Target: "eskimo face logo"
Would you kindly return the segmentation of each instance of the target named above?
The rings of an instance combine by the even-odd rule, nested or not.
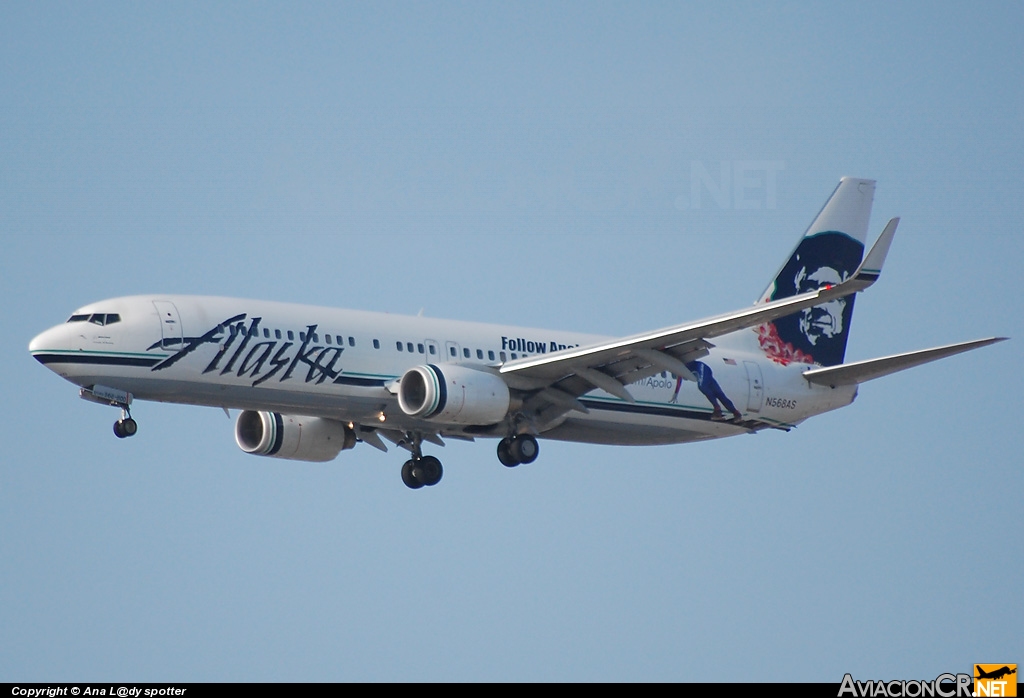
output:
[[[822,305],[804,309],[799,316],[799,327],[802,334],[811,345],[817,345],[819,339],[830,340],[841,334],[844,328],[843,317],[847,303],[847,298],[837,298]],[[800,268],[793,282],[799,293],[812,291],[826,285],[836,285],[846,280],[850,275],[824,265],[816,270],[809,270],[806,266]]]
[[[860,263],[864,247],[862,243],[841,232],[828,231],[803,239],[794,254],[779,273],[771,299],[776,300],[815,290],[829,284],[835,285],[848,279]],[[784,346],[786,355],[812,361],[826,366],[842,363],[854,301],[853,295],[807,309],[774,322],[778,338]]]

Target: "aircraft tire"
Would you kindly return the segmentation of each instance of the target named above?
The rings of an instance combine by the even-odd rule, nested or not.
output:
[[[534,462],[539,454],[539,446],[535,438],[529,434],[522,434],[513,438],[510,447],[511,454],[519,463],[528,464]]]
[[[503,438],[498,444],[497,449],[497,456],[499,461],[505,466],[510,468],[515,467],[521,463],[513,456],[511,448],[511,440],[507,438]]]
[[[415,462],[411,459],[406,461],[401,470],[401,476],[404,484],[411,489],[420,489],[424,484],[415,477],[414,470]]]
[[[430,456],[423,456],[413,467],[412,472],[415,478],[425,486],[433,486],[439,483],[443,475],[443,468],[441,462],[436,457]]]

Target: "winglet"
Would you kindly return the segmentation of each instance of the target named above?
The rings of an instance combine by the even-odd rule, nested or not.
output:
[[[865,284],[863,289],[874,283],[879,277],[898,225],[901,218],[895,217],[890,220],[881,234],[874,244],[865,258],[854,274],[855,279]]]

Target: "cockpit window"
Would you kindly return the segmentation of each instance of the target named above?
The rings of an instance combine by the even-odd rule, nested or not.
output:
[[[92,323],[100,326],[109,325],[119,322],[121,319],[119,314],[109,313],[111,314],[96,313],[98,314],[86,315],[73,315],[67,322],[78,322],[87,320]]]

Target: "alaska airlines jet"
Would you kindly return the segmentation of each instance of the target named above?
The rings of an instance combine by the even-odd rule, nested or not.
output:
[[[119,439],[135,435],[138,427],[129,410],[136,399],[238,409],[234,439],[245,453],[303,461],[328,461],[361,442],[387,452],[387,441],[411,452],[400,471],[405,485],[414,489],[439,483],[443,471],[439,459],[423,452],[426,445],[444,446],[444,439],[497,438],[497,459],[508,468],[536,460],[539,438],[623,445],[684,443],[774,429],[787,430],[809,417],[851,404],[861,382],[1003,340],[995,337],[844,364],[856,294],[876,282],[899,221],[894,217],[864,257],[865,240],[874,192],[872,180],[843,178],[772,282],[752,306],[731,313],[621,338],[229,298],[162,295],[123,297],[87,305],[31,341],[30,352],[40,363],[79,387],[81,398],[122,409],[113,431]]]

